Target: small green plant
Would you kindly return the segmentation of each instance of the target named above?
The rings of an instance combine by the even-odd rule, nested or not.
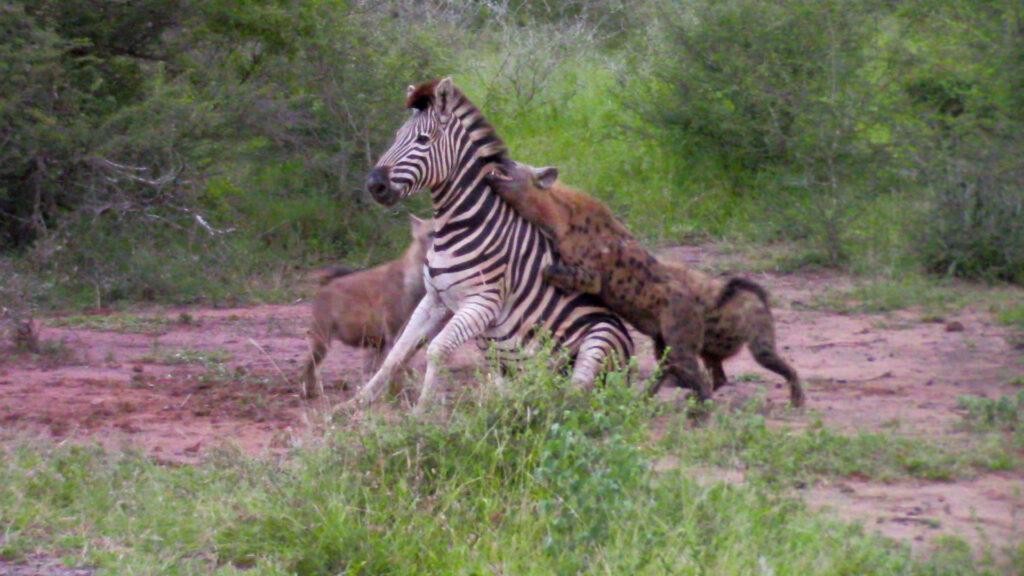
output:
[[[153,350],[147,355],[141,358],[140,361],[160,364],[175,365],[181,364],[209,366],[223,364],[230,361],[232,357],[231,353],[223,349],[203,350],[187,348],[175,350],[162,350],[154,344]]]
[[[54,366],[65,365],[73,363],[77,358],[75,351],[72,347],[67,344],[66,340],[62,338],[58,340],[54,339],[39,340],[32,349],[27,350],[35,360],[39,361],[42,365]]]
[[[998,312],[997,317],[999,321],[1003,324],[1014,327],[1019,330],[1024,331],[1024,303],[1012,306],[1008,306]]]
[[[107,315],[77,315],[51,318],[47,320],[48,324],[58,327],[75,328],[90,330],[152,334],[157,334],[165,332],[171,323],[170,319],[160,316],[149,316],[130,314],[111,314]]]
[[[997,431],[1011,433],[1017,446],[1024,447],[1024,390],[1020,390],[1016,395],[993,399],[976,396],[962,396],[958,398],[958,404],[961,409],[966,410],[964,417],[964,424],[966,428],[973,431],[986,432]]]

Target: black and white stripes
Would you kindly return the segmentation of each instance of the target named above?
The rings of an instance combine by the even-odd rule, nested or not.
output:
[[[574,358],[573,381],[580,386],[590,383],[609,358],[626,359],[632,352],[632,343],[622,322],[591,296],[563,293],[543,283],[540,271],[555,259],[551,242],[498,197],[483,180],[495,164],[507,159],[506,147],[479,110],[447,78],[410,88],[407,100],[412,115],[398,131],[394,142],[367,179],[367,190],[382,204],[391,205],[424,188],[431,190],[435,236],[425,270],[427,293],[381,368],[359,394],[360,401],[371,402],[423,338],[435,335],[428,348],[428,369],[417,410],[432,402],[437,372],[444,358],[462,343],[478,337],[490,341],[503,359],[512,360],[522,351],[528,351],[542,333],[547,333]]]

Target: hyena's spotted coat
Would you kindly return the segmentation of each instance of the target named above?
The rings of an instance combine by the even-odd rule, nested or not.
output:
[[[783,376],[789,385],[792,405],[803,406],[805,398],[797,373],[776,351],[773,321],[766,291],[758,284],[738,277],[725,281],[681,265],[659,261],[642,246],[604,204],[590,196],[557,183],[557,170],[508,162],[489,177],[492,185],[500,196],[553,239],[561,261],[544,269],[544,279],[560,288],[599,295],[610,308],[653,339],[659,360],[667,354],[666,377],[651,390],[655,391],[667,380],[695,389],[701,398],[709,398],[711,389],[695,361],[697,354],[703,359],[712,376],[714,390],[728,383],[721,363],[747,343],[757,363]]]

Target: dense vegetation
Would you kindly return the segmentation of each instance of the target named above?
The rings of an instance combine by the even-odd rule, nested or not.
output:
[[[1024,282],[1024,13],[1016,0],[912,2],[786,0],[506,3],[317,0],[15,1],[0,7],[0,247],[4,297],[40,305],[102,306],[123,301],[242,300],[285,293],[297,272],[328,261],[376,262],[395,252],[405,239],[404,220],[368,201],[360,189],[364,174],[403,117],[401,97],[405,84],[451,73],[496,124],[517,157],[529,162],[560,165],[567,180],[609,200],[637,231],[652,241],[677,242],[708,236],[748,242],[790,241],[789,263],[841,266],[875,275],[914,272]]]

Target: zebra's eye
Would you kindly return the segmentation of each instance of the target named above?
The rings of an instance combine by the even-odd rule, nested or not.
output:
[[[416,144],[426,144],[430,142],[430,138],[429,135],[424,133],[417,136],[415,140]]]

